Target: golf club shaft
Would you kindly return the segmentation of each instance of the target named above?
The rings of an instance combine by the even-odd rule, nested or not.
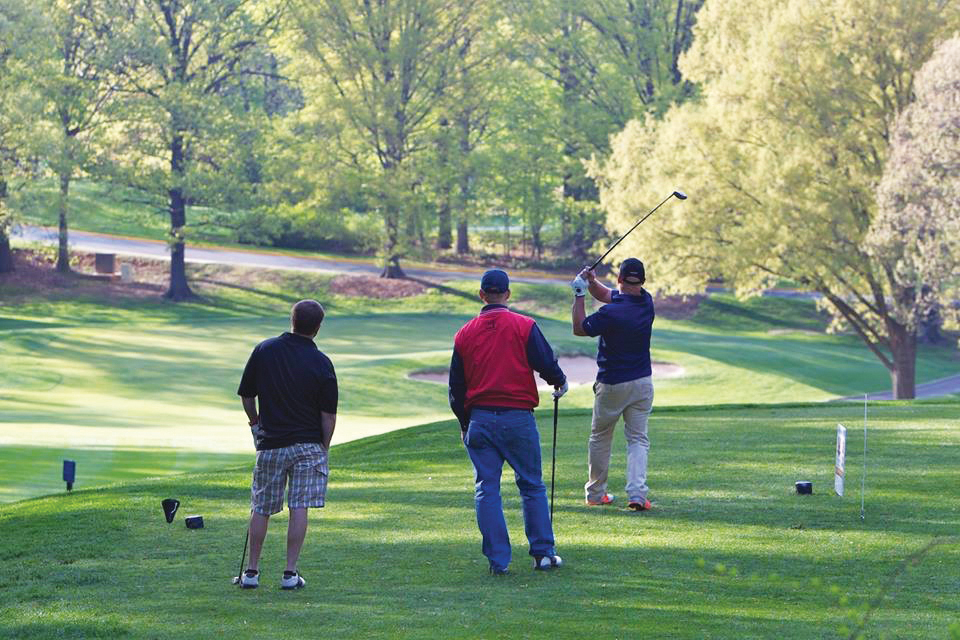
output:
[[[664,204],[669,199],[675,195],[671,193],[632,227],[612,245],[608,249],[601,257],[596,260],[590,268],[591,271],[595,269],[619,243],[645,220]]]
[[[246,532],[242,555],[239,569],[238,574],[238,582],[242,581],[242,574],[243,576],[245,558],[248,544],[249,536],[249,524]]]
[[[551,472],[550,514],[551,525],[553,522],[554,488],[556,451],[558,416],[558,408],[559,398],[555,397],[554,400],[553,427],[552,465]]]

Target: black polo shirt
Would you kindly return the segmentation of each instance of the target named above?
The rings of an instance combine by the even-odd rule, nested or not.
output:
[[[260,423],[257,436],[256,450],[275,449],[299,443],[322,443],[321,412],[337,413],[338,387],[334,368],[329,358],[319,350],[311,338],[286,332],[278,337],[267,339],[255,347],[245,367],[238,391],[238,396],[258,399]]]

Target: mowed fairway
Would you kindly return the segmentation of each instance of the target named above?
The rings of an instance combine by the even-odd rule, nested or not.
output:
[[[870,416],[865,521],[860,521],[861,448],[857,440],[863,409],[856,403],[658,410],[652,415],[650,482],[655,511],[638,514],[615,508],[589,508],[582,505],[588,413],[563,411],[557,456],[556,535],[566,566],[549,575],[531,571],[511,473],[504,476],[505,509],[515,548],[511,576],[488,576],[473,513],[471,469],[451,420],[335,446],[327,508],[315,512],[300,565],[309,585],[301,592],[279,591],[286,515],[275,517],[264,551],[262,588],[246,592],[231,586],[243,545],[250,463],[224,471],[127,482],[102,490],[87,490],[6,504],[0,513],[0,556],[6,575],[0,593],[0,638],[288,638],[292,636],[343,638],[844,638],[864,616],[864,607],[896,576],[864,628],[868,638],[947,638],[960,616],[960,542],[960,489],[956,465],[960,452],[957,401],[875,405]],[[834,432],[838,420],[851,426],[846,498],[832,496]],[[622,497],[624,442],[619,433],[614,447],[612,490]],[[177,496],[184,503],[174,524],[163,521],[160,500]],[[549,478],[550,413],[539,417]],[[203,514],[207,527],[194,532],[183,527],[183,514]],[[794,480],[813,480],[813,496],[795,495]],[[932,541],[936,545],[907,565],[903,562]]]
[[[317,341],[335,362],[341,386],[340,416],[335,444],[449,416],[445,385],[408,379],[410,371],[447,366],[454,332],[479,309],[473,282],[450,283],[411,298],[380,300],[346,297],[328,292],[329,277],[291,272],[244,272],[222,267],[193,267],[196,286],[205,297],[197,303],[173,305],[154,300],[107,300],[14,293],[15,302],[0,307],[0,503],[62,490],[60,463],[66,457],[77,461],[77,488],[96,486],[114,481],[193,470],[217,469],[247,461],[252,447],[235,389],[250,349],[262,339],[285,331],[290,303],[302,297],[316,297],[327,305],[328,315]],[[686,320],[656,319],[653,358],[684,367],[683,377],[657,380],[656,406],[742,402],[812,401],[886,388],[890,380],[871,354],[853,337],[826,335],[811,302],[765,299],[743,303],[717,296],[704,302],[696,315]],[[533,313],[558,352],[594,354],[595,340],[572,337],[567,319],[569,300],[565,288],[515,284],[516,308]],[[957,371],[956,349],[925,349],[917,366],[921,381]],[[593,402],[590,384],[575,386],[562,402],[563,408],[589,408]]]

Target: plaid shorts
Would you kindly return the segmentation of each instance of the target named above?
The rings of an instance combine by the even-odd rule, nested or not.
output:
[[[287,447],[257,451],[251,494],[251,509],[262,515],[271,515],[282,511],[284,492],[288,477],[290,482],[287,498],[288,508],[323,507],[329,474],[327,453],[319,443],[299,443]]]

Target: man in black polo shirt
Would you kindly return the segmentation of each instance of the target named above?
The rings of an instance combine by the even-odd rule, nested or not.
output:
[[[287,502],[290,513],[287,541],[287,564],[281,580],[281,589],[296,589],[306,584],[296,567],[306,533],[308,507],[324,507],[328,473],[327,454],[336,423],[338,388],[334,368],[329,358],[319,350],[313,340],[325,316],[322,306],[314,300],[302,300],[294,305],[291,312],[291,331],[264,341],[255,347],[244,370],[238,391],[256,441],[257,457],[253,478],[249,532],[250,553],[248,566],[241,579],[242,588],[256,588],[259,583],[259,560],[270,516],[282,510],[285,487],[289,478]]]
[[[642,286],[645,281],[645,271],[642,261],[629,257],[620,267],[617,292],[597,282],[594,272],[585,268],[571,284],[576,296],[572,311],[573,334],[580,336],[599,336],[597,380],[594,385],[595,398],[589,449],[589,479],[585,486],[586,503],[591,506],[607,505],[614,501],[614,497],[606,491],[614,426],[623,415],[627,445],[627,474],[626,489],[629,509],[640,511],[651,509],[646,478],[649,445],[647,426],[653,400],[653,387],[651,375],[650,344],[654,307],[652,297]],[[594,314],[586,317],[584,299],[587,288],[593,297],[605,304]]]

